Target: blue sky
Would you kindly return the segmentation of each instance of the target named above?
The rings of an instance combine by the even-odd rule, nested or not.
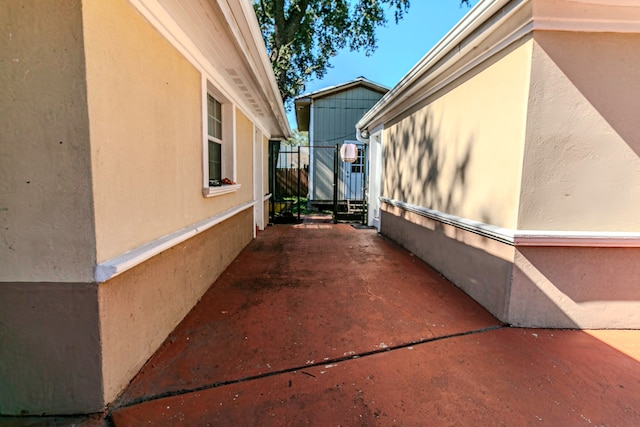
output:
[[[372,56],[368,57],[363,52],[351,52],[347,49],[341,52],[330,61],[334,68],[329,69],[322,80],[313,80],[308,83],[305,92],[311,92],[348,81],[360,76],[391,88],[465,15],[471,9],[466,6],[460,6],[459,0],[411,0],[409,11],[399,23],[395,24],[392,15],[388,14],[389,22],[386,27],[377,30],[378,47]],[[293,112],[288,113],[291,128],[297,128]],[[472,1],[472,5],[476,5],[477,1]]]

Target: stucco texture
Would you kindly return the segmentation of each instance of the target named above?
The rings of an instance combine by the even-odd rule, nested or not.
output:
[[[97,261],[101,262],[122,254],[162,236],[198,222],[252,199],[252,163],[237,162],[236,179],[242,186],[238,192],[209,198],[202,197],[203,165],[202,81],[200,72],[175,49],[124,0],[106,2],[87,1],[83,5],[85,28],[88,96],[91,127],[91,150],[94,181]],[[237,158],[251,158],[252,140],[250,122],[240,113],[236,113]]]
[[[102,366],[104,378],[105,401],[110,402],[123,389],[158,347],[195,304],[208,288],[251,240],[253,236],[252,222],[253,216],[252,209],[248,209],[210,229],[164,252],[144,263],[99,286],[100,327],[103,349]]]
[[[35,282],[79,282],[91,280],[95,261],[88,117],[84,78],[83,31],[80,1],[66,0],[62,1],[44,0],[39,2],[0,1],[0,27],[3,33],[0,43],[0,80],[2,87],[0,102],[0,260],[0,281]]]
[[[385,131],[384,159],[382,196],[474,220],[505,227],[515,227],[517,222],[520,179],[523,151],[532,42],[528,40],[512,47],[508,52],[475,70],[473,75],[457,81],[417,109],[402,117]]]
[[[523,247],[516,251],[509,310],[506,321],[516,326],[595,329],[640,328],[640,288],[637,281],[640,276],[640,248],[615,248]]]
[[[640,34],[573,33],[565,32],[541,32],[535,34],[531,86],[522,188],[518,226],[525,229],[596,231],[638,231],[640,227],[640,123],[637,117],[640,103]]]
[[[97,285],[77,283],[3,283],[0,290],[0,414],[23,415],[90,413],[101,411],[104,407],[102,384],[100,331],[98,319]]]
[[[397,242],[433,267],[481,304],[498,319],[504,320],[508,305],[515,248],[484,237],[449,226],[386,204],[382,204],[381,233]]]

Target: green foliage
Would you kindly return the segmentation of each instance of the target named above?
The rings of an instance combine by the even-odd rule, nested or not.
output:
[[[308,132],[300,131],[296,129],[292,131],[291,137],[284,143],[293,147],[302,146],[308,146],[309,144],[308,136]]]
[[[283,199],[292,202],[291,212],[297,215],[299,211],[300,213],[305,215],[313,212],[308,208],[308,202],[307,198],[301,197],[287,197]]]
[[[388,24],[385,9],[392,11],[396,24],[409,9],[409,0],[253,0],[254,7],[281,94],[286,104],[303,91],[306,83],[313,75],[320,80],[330,66],[330,61],[341,49],[348,47],[352,50],[361,50],[370,56],[378,46],[375,34],[376,28]],[[461,0],[461,4],[469,5],[470,0]]]

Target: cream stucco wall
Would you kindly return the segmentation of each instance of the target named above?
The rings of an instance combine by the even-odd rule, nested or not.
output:
[[[505,320],[516,326],[597,329],[613,329],[617,328],[636,329],[640,328],[640,288],[637,283],[640,272],[640,248],[554,247],[523,247],[516,250],[509,310]]]
[[[383,185],[382,196],[455,215],[504,227],[515,227],[517,221],[520,179],[522,161],[532,42],[528,40],[518,44],[502,57],[495,59],[474,71],[472,75],[459,80],[430,99],[419,109],[390,126],[385,132]]]
[[[239,105],[232,108],[236,181],[242,186],[235,192],[206,198],[202,194],[203,170],[203,80],[201,72],[126,1],[43,0],[38,2],[0,2],[0,26],[8,32],[0,41],[1,55],[0,80],[6,86],[0,104],[0,226],[0,414],[69,414],[101,411],[120,391],[252,237],[254,220],[250,203],[254,198],[253,122]],[[200,233],[168,249],[152,244],[143,247],[118,275],[98,284],[94,275],[96,264],[151,242],[165,235],[192,236],[193,231]],[[207,230],[182,230],[203,220],[221,221]],[[235,88],[227,86],[224,92],[233,99]],[[217,215],[236,208],[232,217]],[[230,52],[243,56],[230,44]]]
[[[251,123],[238,109],[236,113],[237,163],[236,181],[242,185],[238,192],[209,198],[202,197],[202,158],[203,154],[202,121],[202,75],[124,0],[114,0],[107,2],[88,1],[83,4],[87,58],[87,79],[91,132],[95,203],[96,245],[98,263],[117,256],[167,234],[196,223],[252,199],[252,164],[241,159],[251,159]]]
[[[254,136],[253,124],[247,116],[238,109],[236,111],[236,179],[242,186],[235,196],[235,200],[245,202],[253,200],[254,196],[253,188],[254,184],[253,171],[254,171],[253,154],[254,144],[253,140]]]
[[[640,34],[619,34],[552,32],[535,33],[531,87],[520,212],[518,227],[524,229],[599,231],[640,231],[640,121],[637,116],[640,108]]]
[[[247,244],[252,239],[253,209],[247,209],[242,212],[206,231],[166,251],[144,263],[99,286],[100,326],[103,351],[103,363],[105,401],[111,402],[133,377],[174,328],[184,317],[209,287]]]
[[[13,1],[0,3],[0,27],[3,33],[0,42],[0,84],[2,88],[0,100],[0,248],[0,281],[32,282],[79,282],[91,280],[95,261],[88,117],[84,79],[83,28],[80,1],[64,1],[44,0],[40,2],[23,2]]]
[[[511,246],[503,244],[491,239],[447,225],[383,203],[381,209],[381,233],[397,242],[433,267],[481,304],[498,319],[504,319],[508,308],[510,288],[515,248]]]

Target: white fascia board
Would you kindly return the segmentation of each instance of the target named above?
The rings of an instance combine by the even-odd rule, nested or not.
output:
[[[158,0],[129,0],[130,4],[155,28],[190,62],[220,91],[222,95],[230,101],[255,123],[262,123],[261,119],[253,114],[251,109],[235,93],[234,89],[227,84],[225,79],[214,64],[202,53],[198,47],[175,21]],[[242,33],[230,27],[236,19],[227,5],[224,17],[232,32],[234,38],[240,37],[240,41],[236,39],[236,46],[247,62],[254,77],[265,98],[272,97],[275,101],[268,102],[284,136],[290,134],[289,124],[270,63],[267,59],[260,61],[264,72],[264,77],[257,73],[255,63],[246,55],[252,50],[248,49]],[[244,17],[247,23],[250,16],[255,22],[255,27],[252,31],[260,31],[252,8],[251,15]],[[254,52],[260,53],[264,47],[264,55],[266,59],[266,49],[263,42],[258,46],[252,46]],[[247,24],[246,28],[251,29],[251,25]],[[271,138],[271,132],[264,132],[268,134]],[[220,4],[225,0],[218,0]],[[220,5],[224,13],[225,8]]]
[[[362,77],[355,78],[356,79],[320,89],[316,91],[306,93],[299,95],[295,98],[294,102],[308,98],[312,99],[326,96],[336,92],[346,90],[352,87],[363,86],[376,91],[387,92],[391,89],[385,86]]]
[[[404,98],[408,96],[407,91],[436,63],[452,51],[458,48],[462,41],[498,11],[512,0],[488,0],[481,1],[450,30],[398,83],[370,109],[356,125],[360,129],[368,127],[380,113],[401,97]],[[530,0],[521,0],[525,3]],[[444,67],[450,67],[446,63]]]
[[[140,264],[154,256],[191,238],[234,216],[239,213],[254,206],[256,202],[252,201],[235,207],[197,223],[161,237],[132,250],[103,262],[96,265],[94,278],[97,283],[102,283]]]
[[[259,85],[263,95],[280,126],[282,135],[275,135],[275,137],[290,138],[290,128],[282,100],[271,64],[266,53],[266,48],[253,7],[250,0],[241,0],[233,1],[231,5],[228,0],[216,0],[224,15],[228,25],[242,52],[252,73],[258,82],[267,84],[265,88],[264,84]]]
[[[567,18],[558,19],[550,17],[536,17],[534,23],[534,31],[561,31],[580,32],[603,33],[640,33],[640,21],[628,20],[630,21],[623,21],[603,19],[565,19]]]
[[[509,6],[499,20],[503,22],[525,5],[534,3],[533,16],[516,31],[489,49],[490,53],[495,54],[512,42],[535,31],[607,32],[616,33],[640,33],[640,12],[636,12],[625,19],[613,19],[605,17],[591,16],[584,18],[573,18],[569,16],[538,16],[535,11],[535,0],[482,0],[452,28],[383,98],[368,111],[355,126],[360,129],[378,125],[392,118],[391,110],[402,106],[403,102],[412,97],[437,76],[456,65],[455,58],[468,51],[473,45],[463,45],[464,40],[478,30],[505,6]],[[619,6],[632,7],[636,10],[640,9],[637,0],[573,0],[577,2],[592,3],[608,6],[614,9]],[[498,28],[500,22],[496,22],[479,33],[475,38],[476,42],[484,39]],[[421,96],[407,103],[407,109],[427,96]],[[451,54],[451,59],[434,69],[438,62]],[[484,61],[493,55],[486,53],[480,56]],[[483,61],[473,61],[476,66]],[[463,71],[467,71],[471,68],[466,66]],[[454,74],[459,77],[462,73],[458,72]]]
[[[640,232],[591,231],[536,230],[515,230],[484,223],[396,200],[380,197],[381,202],[433,220],[445,224],[489,238],[515,247],[640,247]]]

